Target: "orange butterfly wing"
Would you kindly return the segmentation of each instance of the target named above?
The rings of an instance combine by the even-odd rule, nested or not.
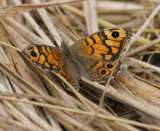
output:
[[[87,74],[88,78],[95,81],[106,81],[114,68],[115,68],[113,75],[114,76],[116,75],[120,68],[121,63],[118,61],[118,59],[124,48],[127,42],[130,38],[131,37],[133,32],[132,32],[131,28],[113,28],[111,29],[105,29],[90,35],[83,39],[79,41],[75,44],[71,46],[70,50],[74,60],[80,65],[85,75]],[[119,62],[118,64],[115,63]],[[116,65],[116,69],[115,67]]]
[[[50,46],[42,45],[32,45],[30,46],[29,46],[25,49],[24,49],[23,53],[30,58],[33,62],[39,66],[44,69],[46,69],[50,71],[54,71],[58,73],[63,77],[73,86],[77,89],[79,88],[79,84],[78,83],[74,77],[74,76],[70,67],[70,63],[68,63],[64,56],[61,52],[59,48]]]

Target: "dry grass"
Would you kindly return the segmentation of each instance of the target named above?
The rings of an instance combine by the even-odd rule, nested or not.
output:
[[[53,0],[43,0],[43,4],[40,0],[32,0],[27,3],[23,3],[19,0],[5,0],[0,2],[0,65],[0,130],[48,131],[52,130],[59,131],[63,130],[76,131],[106,131],[120,130],[124,131],[153,130],[160,130],[160,64],[159,62],[160,56],[158,51],[160,50],[159,45],[160,40],[159,36],[160,28],[160,2],[155,0],[141,1],[116,1],[90,0],[82,2],[75,2],[81,0],[65,0],[56,2]],[[62,87],[61,81],[65,81],[61,76],[40,69],[30,62],[26,58],[21,52],[25,47],[31,44],[43,44],[55,46],[60,46],[62,40],[70,45],[87,35],[97,31],[102,28],[115,27],[133,27],[135,34],[128,45],[126,52],[126,56],[123,60],[123,68],[116,78],[112,79],[108,87],[101,84],[89,80],[82,76],[80,91],[77,91],[66,82],[71,89],[72,93],[65,91]],[[58,80],[59,76],[62,80]]]

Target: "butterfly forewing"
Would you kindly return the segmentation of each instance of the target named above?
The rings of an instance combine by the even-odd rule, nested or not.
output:
[[[74,60],[80,59],[78,58],[82,56],[87,57],[94,59],[102,60],[107,62],[112,61],[118,58],[127,40],[131,37],[132,33],[132,32],[131,28],[111,28],[113,29],[108,29],[102,30],[89,36],[84,39],[81,40],[71,46],[71,50],[72,56],[76,59]]]
[[[39,45],[32,45],[28,47],[23,51],[25,55],[26,55],[35,63],[44,69],[46,69],[52,71],[52,70],[56,71],[60,71],[61,69],[61,67],[63,63],[63,59],[64,59],[62,54],[61,53],[59,48],[49,46],[41,45],[43,46]]]

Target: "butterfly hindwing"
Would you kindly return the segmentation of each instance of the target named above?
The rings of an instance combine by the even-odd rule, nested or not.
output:
[[[62,69],[59,73],[62,77],[68,81],[73,87],[75,87],[76,90],[79,90],[79,86],[78,82],[75,77],[75,73],[74,75],[71,64],[66,60],[65,60],[63,65],[62,68]]]

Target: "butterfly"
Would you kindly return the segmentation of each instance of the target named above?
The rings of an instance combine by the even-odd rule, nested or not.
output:
[[[58,73],[63,77],[73,86],[77,89],[79,89],[79,85],[75,74],[75,70],[81,71],[81,75],[85,75],[88,78],[93,81],[101,82],[102,81],[107,81],[110,76],[111,72],[112,73],[112,77],[116,76],[121,66],[121,60],[118,60],[122,57],[121,55],[125,49],[126,45],[130,39],[133,33],[132,29],[130,28],[109,28],[111,29],[107,29],[101,30],[86,37],[78,41],[74,44],[69,47],[64,43],[63,42],[61,48],[44,45],[33,45],[29,46],[23,50],[23,53],[31,60],[42,68],[50,71],[54,71]]]

